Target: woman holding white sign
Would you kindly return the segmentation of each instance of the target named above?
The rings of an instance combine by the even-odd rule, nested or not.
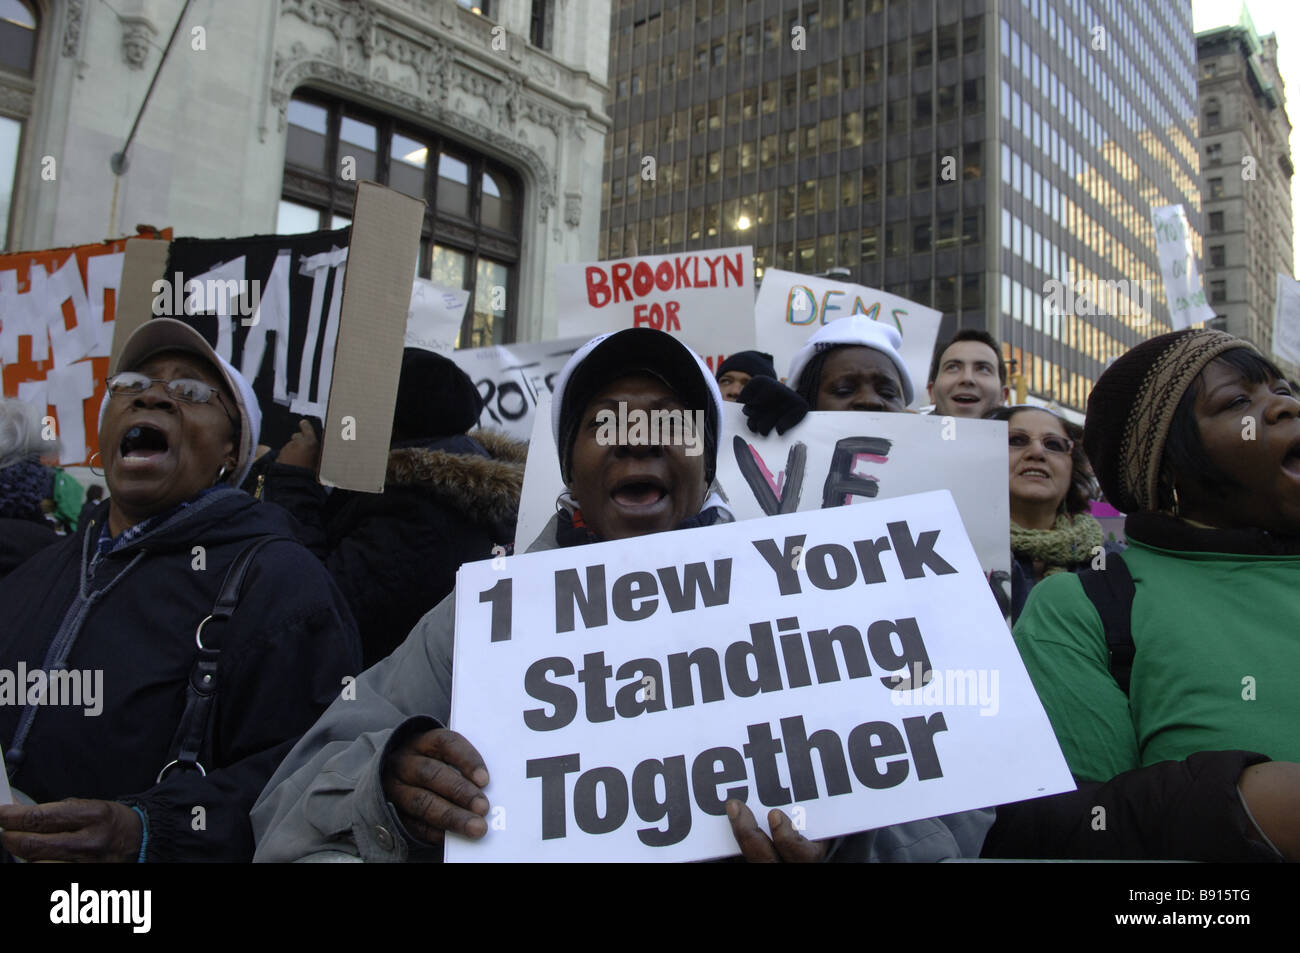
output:
[[[1243,340],[1216,331],[1184,331],[1158,336],[1131,349],[1105,372],[1090,395],[1084,443],[1107,499],[1126,513],[1127,550],[1090,574],[1061,573],[1036,585],[1013,632],[1080,791],[1000,808],[985,850],[991,856],[1224,861],[1300,859],[1300,697],[1293,686],[1300,671],[1300,643],[1295,636],[1300,580],[1300,405],[1279,370]]]
[[[396,653],[358,678],[354,693],[336,702],[282,764],[253,811],[260,860],[297,860],[330,850],[372,861],[439,859],[446,831],[477,839],[486,836],[503,807],[491,807],[487,794],[488,767],[467,737],[442,728],[450,714],[455,592],[424,618]],[[555,383],[552,427],[567,489],[556,517],[530,551],[628,538],[733,520],[722,498],[709,492],[716,465],[723,404],[714,378],[697,356],[667,333],[646,329],[630,329],[592,339],[573,356]],[[975,854],[991,819],[985,811],[920,821],[827,842],[807,841],[784,812],[769,813],[770,838],[743,803],[732,799],[725,809],[740,852],[748,860],[818,861],[834,850],[836,859],[934,859]],[[670,425],[654,439],[638,438],[636,429],[657,413]]]

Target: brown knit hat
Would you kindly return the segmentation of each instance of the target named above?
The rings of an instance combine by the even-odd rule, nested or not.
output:
[[[1213,359],[1233,348],[1253,348],[1247,341],[1216,330],[1184,330],[1158,336],[1140,343],[1119,357],[1100,377],[1089,396],[1083,443],[1105,496],[1112,505],[1126,513],[1159,509],[1158,482],[1165,445],[1177,407],[1189,386]]]

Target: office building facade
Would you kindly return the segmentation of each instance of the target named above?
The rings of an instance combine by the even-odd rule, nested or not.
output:
[[[1204,275],[1208,298],[1224,330],[1252,341],[1264,354],[1271,351],[1277,274],[1293,276],[1293,231],[1291,187],[1294,170],[1289,143],[1291,130],[1282,78],[1278,71],[1278,49],[1276,36],[1259,37],[1247,18],[1239,24],[1197,34],[1200,105],[1200,140],[1203,198],[1206,216]]]
[[[600,245],[603,258],[752,243],[757,269],[772,267],[811,273],[846,267],[851,279],[933,306],[945,314],[941,337],[960,327],[986,327],[1002,340],[1031,393],[1079,409],[1106,362],[1134,343],[1168,328],[1149,207],[1183,203],[1198,233],[1200,218],[1194,127],[1196,104],[1190,5],[1141,0],[890,0],[625,0],[613,10],[609,108],[615,123],[606,150]]]

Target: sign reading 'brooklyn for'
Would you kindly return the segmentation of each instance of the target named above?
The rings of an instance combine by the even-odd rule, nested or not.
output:
[[[447,861],[692,860],[738,854],[723,805],[731,797],[748,803],[764,827],[768,808],[780,808],[813,840],[1072,789],[1070,774],[949,496],[945,490],[838,510],[820,510],[550,551],[463,566],[459,574],[451,726],[477,746],[492,777],[493,826],[480,842],[448,836]],[[998,699],[930,689],[976,683],[1000,687]],[[953,679],[951,672],[994,677]]]

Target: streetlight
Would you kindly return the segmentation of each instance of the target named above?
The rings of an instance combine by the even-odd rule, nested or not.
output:
[[[736,222],[736,226],[738,230],[746,230],[751,227],[752,222],[748,215],[743,214],[739,216]]]

